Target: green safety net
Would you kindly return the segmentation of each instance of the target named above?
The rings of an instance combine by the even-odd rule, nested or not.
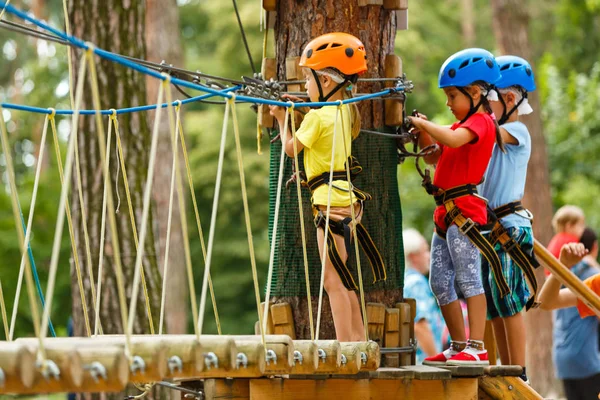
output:
[[[397,172],[398,157],[393,139],[362,133],[352,144],[352,154],[357,157],[364,170],[353,182],[355,186],[371,194],[373,199],[366,202],[362,222],[369,232],[384,259],[387,271],[387,280],[373,283],[373,274],[367,258],[361,248],[360,253],[365,293],[377,289],[399,289],[402,293],[404,270],[404,259],[402,237],[402,213],[398,189]],[[285,182],[292,177],[293,159],[286,157],[285,162],[282,192],[271,289],[272,296],[306,296],[306,286],[296,184],[292,182],[285,188]],[[319,288],[321,267],[309,191],[307,187],[302,187],[302,195],[307,246],[311,295],[317,297]],[[272,238],[281,146],[281,140],[270,145],[269,228],[269,242]],[[349,264],[357,283],[355,252],[353,244],[349,254]],[[301,152],[299,162],[303,171],[303,158]]]

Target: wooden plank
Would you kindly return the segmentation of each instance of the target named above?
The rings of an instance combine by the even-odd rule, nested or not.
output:
[[[517,377],[521,375],[523,371],[522,367],[517,365],[500,365],[496,366],[490,366],[484,367],[484,371],[486,375],[493,376],[517,376]]]
[[[396,308],[386,308],[385,313],[385,325],[384,327],[385,331],[383,343],[384,347],[400,347],[400,310]],[[400,358],[398,354],[384,354],[384,366],[389,367],[398,367],[400,364]]]
[[[418,365],[414,366],[405,366],[401,368],[411,371],[413,371],[415,375],[415,379],[424,380],[438,380],[451,379],[451,372],[447,370],[439,368],[422,365]]]
[[[391,368],[383,367],[385,368],[380,368],[376,371],[370,371],[370,379],[414,379],[415,375],[414,371],[402,368]]]
[[[386,9],[400,10],[404,10],[408,9],[408,0],[383,0],[383,7]]]
[[[411,316],[411,312],[410,305],[406,303],[397,303],[396,306],[399,310],[399,316],[400,320],[399,329],[400,336],[399,341],[399,347],[406,347],[410,346],[410,331],[411,325],[414,330],[414,320]],[[411,361],[412,357],[410,353],[400,353],[400,366],[413,365]]]
[[[300,59],[299,55],[294,57],[287,57],[285,67],[286,65],[286,80],[295,80],[302,79],[302,72],[299,66]],[[287,85],[287,92],[301,92],[301,85],[299,84]]]
[[[386,99],[384,103],[385,117],[385,125],[390,126],[400,126],[403,122],[403,118],[402,118],[404,103],[396,99]],[[402,76],[402,61],[400,57],[394,54],[388,54],[385,59],[385,63],[384,70],[386,78],[394,78]],[[386,83],[386,87],[394,87],[396,82],[390,81]]]
[[[531,400],[544,399],[536,392],[526,383],[518,377],[503,377],[499,376],[495,377],[483,376],[478,379],[479,389],[486,393],[490,397],[495,400]]]
[[[336,399],[343,396],[344,400],[385,400],[401,398],[407,400],[441,399],[448,400],[477,400],[477,378],[468,378],[444,381],[393,380],[389,379],[345,379],[303,380],[275,378],[276,379],[259,379],[250,381],[250,400],[303,400],[307,399],[316,400],[327,400]]]
[[[272,316],[271,312],[268,313],[267,324],[267,329],[265,333],[266,334],[273,334],[274,329],[273,324]],[[263,301],[261,304],[261,315],[264,315],[264,307],[265,303]],[[268,106],[265,105],[267,114],[269,112],[268,110]],[[259,333],[257,334],[260,334],[260,330]],[[265,125],[264,125],[262,126],[267,126]]]
[[[484,366],[441,366],[438,368],[445,369],[450,371],[453,377],[476,377],[484,375]]]
[[[261,73],[264,80],[275,79],[276,77],[276,72],[277,64],[275,58],[265,58],[262,60]],[[268,105],[259,105],[258,110],[258,119],[262,127],[269,128],[273,127],[274,123],[274,118],[270,115]],[[269,327],[272,329],[272,324],[269,318],[269,323],[268,328],[266,334],[272,333],[272,330],[269,331]],[[263,302],[261,305],[261,310],[263,310],[264,304]]]
[[[236,399],[241,400],[250,398],[250,379],[206,379],[204,382],[204,400],[229,399]]]
[[[497,349],[495,337],[491,321],[486,321],[484,337],[484,346],[488,353],[488,358],[491,365],[496,365],[498,356],[497,355]]]
[[[369,339],[383,345],[384,330],[385,324],[385,305],[381,303],[367,303],[367,316]]]
[[[269,11],[276,11],[277,9],[277,0],[262,0],[262,6],[264,10]]]
[[[273,325],[274,334],[280,335],[280,334],[289,336],[293,339],[296,339],[296,336],[292,311],[290,304],[286,303],[277,303],[279,304],[274,304],[270,307]]]
[[[416,307],[416,299],[412,298],[404,298],[404,302],[410,305],[411,318],[412,322],[410,325],[410,339],[415,340],[415,334],[414,330],[415,330]],[[412,352],[411,354],[411,358],[410,365],[416,365],[416,352]]]

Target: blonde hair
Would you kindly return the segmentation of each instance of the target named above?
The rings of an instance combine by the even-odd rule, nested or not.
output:
[[[552,226],[556,233],[560,233],[565,231],[566,226],[582,221],[584,221],[585,217],[582,208],[572,205],[565,205],[557,210],[552,219]]]
[[[356,139],[359,136],[361,128],[361,118],[357,103],[347,104],[350,112],[351,126],[351,134],[352,140]],[[316,73],[321,76],[324,75],[328,76],[335,82],[339,84],[340,83],[347,79],[335,68],[326,68],[321,70],[317,70]],[[347,81],[345,85],[341,89],[343,99],[348,99],[353,97],[354,84]]]

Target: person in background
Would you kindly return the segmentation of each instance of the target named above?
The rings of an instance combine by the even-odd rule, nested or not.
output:
[[[585,217],[581,208],[573,205],[565,205],[557,210],[553,217],[552,224],[555,234],[546,248],[558,259],[560,254],[562,246],[568,243],[578,243],[585,228]]]
[[[429,245],[423,236],[416,229],[405,229],[403,233],[405,264],[404,298],[415,298],[417,304],[415,322],[415,337],[418,345],[416,356],[417,364],[421,364],[425,357],[437,354],[443,350],[442,343],[442,332],[444,325],[440,309],[429,285],[428,277],[430,265],[430,254]]]

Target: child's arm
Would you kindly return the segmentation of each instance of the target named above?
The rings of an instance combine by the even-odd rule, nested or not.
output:
[[[501,127],[500,126],[500,131],[502,139],[505,145],[506,144],[519,145],[519,141],[513,136],[505,129]]]
[[[470,130],[465,128],[459,128],[455,130],[438,125],[430,121],[425,120],[421,118],[409,116],[412,124],[418,129],[426,132],[434,139],[446,146],[452,148],[456,148],[471,142],[478,137],[476,134]]]
[[[573,292],[568,288],[560,289],[562,283],[552,274],[546,281],[543,286],[540,293],[539,300],[541,303],[541,308],[545,310],[549,310],[562,308],[573,307],[577,306],[577,298]],[[582,243],[570,243],[565,245],[561,248],[560,259],[561,263],[570,268],[581,260],[587,252]]]
[[[285,120],[285,114],[287,111],[285,108],[277,106],[269,106],[270,114],[277,120],[281,136],[282,146],[286,153],[289,157],[294,158],[294,147],[292,135],[290,126],[286,131],[284,124]],[[297,153],[300,153],[304,147],[304,146],[300,141],[296,139]],[[293,118],[292,114],[289,118]]]

